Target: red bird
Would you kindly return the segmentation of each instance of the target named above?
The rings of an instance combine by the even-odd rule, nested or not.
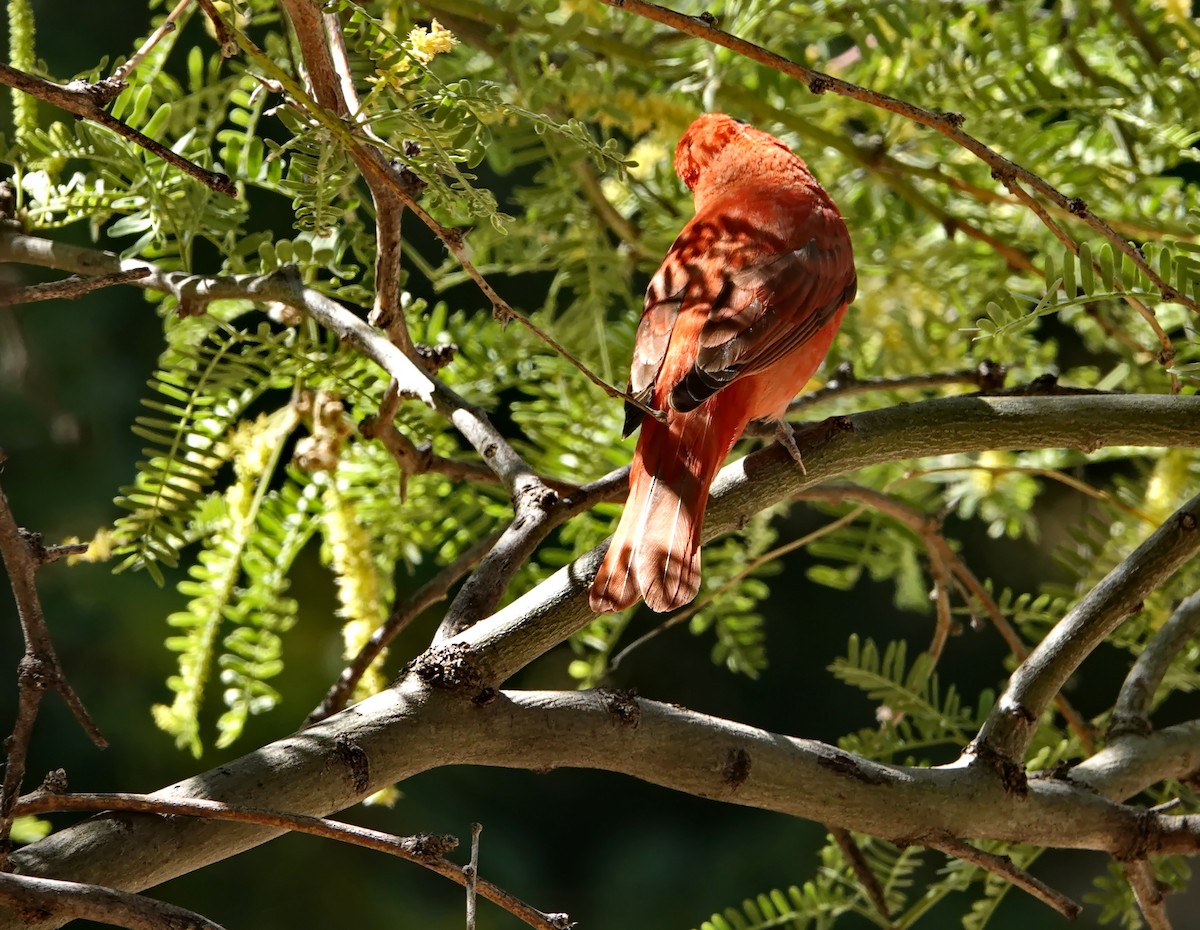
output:
[[[851,241],[843,217],[802,160],[776,138],[724,114],[704,114],[689,127],[677,146],[674,164],[677,175],[693,191],[696,213],[678,236],[648,288],[633,354],[629,389],[640,402],[667,414],[663,423],[628,405],[624,435],[642,425],[630,472],[630,492],[622,518],[589,592],[592,611],[620,611],[642,597],[652,610],[666,612],[692,601],[699,589],[702,524],[710,486],[726,455],[751,420],[779,419],[822,362],[857,288]],[[780,438],[798,460],[790,429],[781,423]]]

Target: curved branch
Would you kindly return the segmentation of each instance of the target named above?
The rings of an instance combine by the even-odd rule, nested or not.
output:
[[[52,913],[60,922],[81,919],[138,930],[224,930],[220,925],[198,914],[180,907],[111,888],[29,876],[0,873],[0,901],[22,914],[28,914],[31,923]]]
[[[1166,623],[1158,630],[1134,663],[1122,686],[1114,708],[1109,728],[1110,737],[1127,732],[1145,733],[1150,731],[1149,713],[1154,696],[1168,668],[1178,653],[1184,649],[1200,627],[1200,592],[1196,592],[1181,602]]]
[[[989,764],[1018,765],[1029,746],[1042,713],[1087,656],[1128,617],[1142,609],[1142,601],[1200,549],[1200,494],[1184,504],[1084,597],[1052,630],[1017,669],[969,750],[974,757]]]

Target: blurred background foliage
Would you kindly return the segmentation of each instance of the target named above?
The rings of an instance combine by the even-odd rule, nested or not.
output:
[[[40,722],[29,777],[62,765],[76,789],[149,790],[255,747],[294,730],[340,671],[343,649],[511,512],[502,491],[430,474],[403,478],[392,458],[352,429],[377,409],[387,381],[324,334],[233,300],[181,321],[170,298],[114,288],[82,299],[0,311],[0,425],[5,489],[21,522],[53,539],[96,537],[111,562],[50,567],[40,581],[66,669],[114,745],[98,755],[53,699]],[[1194,392],[1200,356],[1194,320],[1083,226],[1055,216],[1085,250],[1077,259],[969,153],[897,116],[807,88],[727,52],[591,1],[358,3],[336,0],[371,128],[428,184],[422,203],[445,225],[468,225],[472,260],[502,294],[610,382],[623,382],[644,286],[691,207],[669,164],[675,140],[700,111],[723,110],[782,136],[800,152],[843,210],[855,240],[860,292],[823,376],[887,377],[1005,365],[1011,385],[1052,373],[1066,386],[1147,393]],[[889,517],[845,503],[781,508],[706,550],[705,588],[686,622],[659,631],[645,610],[604,618],[513,680],[511,687],[556,688],[601,683],[893,761],[948,762],[967,740],[1012,665],[998,634],[956,595],[955,630],[936,668],[926,655],[935,623],[923,540]],[[1199,28],[1189,3],[747,2],[681,6],[717,15],[722,28],[821,70],[930,108],[962,112],[968,131],[1109,219],[1180,292],[1200,297]],[[224,61],[197,11],[145,58],[112,112],[198,162],[226,170],[240,185],[236,202],[206,189],[107,132],[27,101],[6,113],[3,149],[28,229],[198,272],[267,272],[294,262],[308,284],[365,312],[374,290],[371,202],[333,132],[262,80],[295,75],[274,2],[244,0],[220,8],[264,53]],[[395,807],[354,810],[350,817],[395,832],[457,832],[483,822],[483,873],[543,909],[567,911],[585,927],[693,927],[731,906],[730,926],[799,926],[807,907],[850,928],[877,925],[820,826],[705,802],[602,773],[447,769],[406,781]],[[853,477],[917,511],[945,515],[945,533],[1030,643],[1199,483],[1193,452],[1119,448],[955,457],[874,467]],[[542,474],[582,484],[628,462],[619,407],[520,327],[498,327],[480,293],[412,215],[404,224],[405,299],[414,341],[459,347],[443,378],[489,414]],[[443,881],[374,856],[292,836],[168,885],[162,895],[230,926],[460,925],[459,892]],[[11,0],[8,19],[13,62],[61,81],[106,76],[169,10],[163,3]],[[869,845],[899,909],[936,926],[1056,926],[1054,915],[938,855]],[[1200,573],[1192,566],[1070,683],[1068,697],[1087,718],[1106,712],[1129,660]],[[1037,873],[1072,895],[1094,897],[1078,927],[1127,911],[1128,891],[1096,855],[1044,854]],[[514,597],[607,535],[619,509],[607,504],[561,528],[516,579]],[[468,457],[469,447],[432,412],[405,404],[396,423],[406,435],[444,455]],[[1194,718],[1198,649],[1181,656],[1160,721]],[[375,688],[427,644],[445,604],[431,609],[392,646]],[[1049,716],[1035,747],[1039,767],[1080,757],[1080,740]],[[820,403],[812,418],[917,398],[920,391],[878,391]],[[755,567],[773,547],[812,533],[811,545]],[[0,270],[9,287],[52,276],[12,266]],[[1155,310],[1160,337],[1128,303],[1128,294]],[[20,637],[9,623],[0,642],[15,666]],[[742,899],[808,882],[803,890],[739,906]],[[518,925],[489,911],[482,926]]]

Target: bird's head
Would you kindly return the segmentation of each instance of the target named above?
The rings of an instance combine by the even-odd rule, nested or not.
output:
[[[676,148],[674,163],[676,173],[689,189],[695,190],[697,184],[711,166],[733,151],[757,149],[761,152],[775,148],[780,149],[791,157],[795,157],[784,144],[774,137],[742,121],[721,113],[705,113],[695,120],[681,138]]]

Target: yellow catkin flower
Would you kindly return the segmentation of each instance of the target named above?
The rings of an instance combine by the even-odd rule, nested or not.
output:
[[[88,548],[85,552],[75,555],[68,556],[68,564],[73,565],[82,562],[105,562],[111,558],[113,550],[112,532],[110,527],[100,527],[92,539],[88,541]],[[71,537],[63,541],[68,545],[80,542],[77,537]]]
[[[1160,523],[1172,513],[1187,492],[1190,480],[1189,465],[1190,452],[1171,448],[1158,459],[1147,483],[1142,508],[1156,523]]]
[[[1170,23],[1178,23],[1190,19],[1192,5],[1191,0],[1158,0],[1158,5],[1163,11],[1165,20]]]
[[[433,19],[428,29],[421,27],[413,27],[408,36],[408,43],[411,57],[422,63],[427,63],[439,54],[449,52],[459,44],[459,40],[452,32],[441,25],[437,20]]]
[[[350,660],[361,650],[374,630],[386,616],[386,606],[366,533],[357,519],[354,504],[339,493],[335,482],[331,482],[324,493],[323,530],[335,578],[339,605],[337,612],[345,621],[342,631],[345,657]],[[375,660],[359,682],[352,697],[356,702],[381,690],[388,684],[381,669],[386,657],[386,649]]]

